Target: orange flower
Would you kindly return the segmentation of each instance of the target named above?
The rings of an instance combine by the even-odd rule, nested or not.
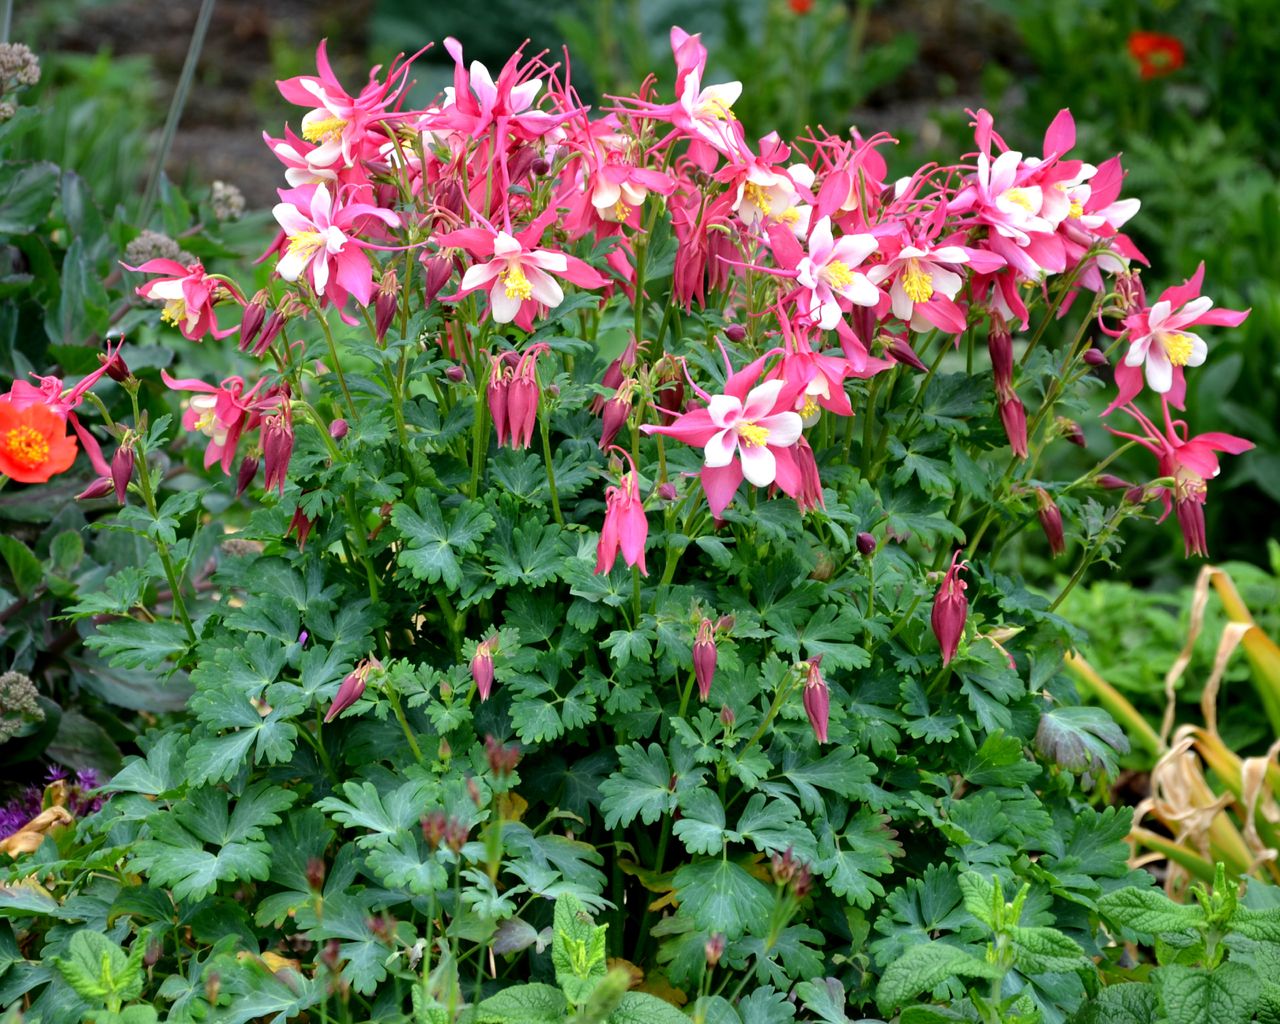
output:
[[[74,462],[78,449],[74,435],[68,434],[66,420],[41,403],[33,404],[19,410],[14,408],[6,394],[0,397],[0,473],[22,483],[45,483],[53,476],[67,470]]]
[[[789,6],[793,13],[800,15],[808,14],[812,10],[813,4],[813,0],[788,0]]]
[[[1135,31],[1129,36],[1128,47],[1130,55],[1138,62],[1141,78],[1148,79],[1169,74],[1184,66],[1185,52],[1182,43],[1175,37],[1160,33],[1141,31]]]

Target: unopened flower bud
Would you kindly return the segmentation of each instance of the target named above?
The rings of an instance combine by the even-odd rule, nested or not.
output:
[[[802,900],[812,891],[812,874],[810,868],[804,864],[800,864],[797,868],[791,886],[792,895],[798,900]]]
[[[342,418],[338,418],[331,422],[329,429],[329,433],[332,439],[337,440],[343,439],[347,434],[349,429],[348,421]]]
[[[1011,449],[1018,458],[1023,459],[1028,458],[1026,413],[1022,402],[1017,396],[1012,394],[1000,402],[1000,415]]]
[[[111,464],[111,478],[118,503],[122,504],[126,502],[128,485],[132,477],[135,464],[135,454],[131,443],[122,443],[116,450],[113,456]]]
[[[1112,490],[1119,489],[1128,489],[1134,486],[1131,482],[1125,480],[1115,475],[1107,473],[1096,476],[1095,481],[1099,487]]]
[[[431,304],[448,283],[453,273],[453,266],[451,260],[440,256],[426,258],[422,261],[425,271],[425,304]]]
[[[660,499],[668,502],[676,500],[678,496],[678,491],[674,484],[667,482],[663,482],[657,489],[657,493]]]
[[[1062,518],[1060,510],[1052,498],[1044,488],[1036,487],[1036,493],[1039,519],[1044,533],[1049,543],[1053,557],[1057,557],[1065,551],[1065,543]]]
[[[399,294],[398,278],[393,268],[387,268],[382,275],[376,292],[375,305],[375,339],[381,345],[397,311]]]
[[[492,735],[486,735],[485,740],[486,755],[490,769],[497,780],[507,779],[515,770],[522,755],[518,745],[505,746]]]
[[[209,1006],[217,1006],[220,993],[220,974],[216,971],[210,971],[205,975],[204,992],[204,996],[206,1001]]]
[[[324,719],[324,723],[328,723],[356,703],[364,693],[370,672],[375,669],[381,669],[381,664],[377,658],[371,657],[361,662],[355,669],[344,678]]]
[[[748,333],[746,328],[740,324],[735,323],[727,325],[724,329],[724,334],[727,340],[735,344],[741,343],[746,338]]]
[[[311,857],[306,861],[305,872],[308,888],[314,892],[320,892],[323,888],[326,872],[326,866],[324,860],[318,857]]]
[[[143,963],[145,967],[150,968],[154,967],[158,962],[163,954],[163,943],[155,936],[148,938],[146,949],[144,953]]]
[[[1084,362],[1091,366],[1098,367],[1108,365],[1108,361],[1105,354],[1102,350],[1091,347],[1084,352],[1082,357]]]
[[[625,383],[618,391],[614,397],[606,401],[602,413],[602,432],[599,444],[600,450],[605,450],[611,445],[630,414],[631,410],[630,387]]]
[[[424,839],[432,853],[442,844],[445,835],[447,822],[443,810],[437,810],[428,814],[421,819],[421,825]]]
[[[774,883],[779,886],[786,886],[793,880],[796,871],[800,864],[794,855],[793,848],[789,846],[781,853],[774,853],[771,859],[771,871]]]
[[[828,733],[830,698],[829,690],[820,670],[822,655],[817,655],[809,659],[803,695],[803,703],[816,739],[820,745],[828,742]]]
[[[1057,417],[1056,421],[1058,429],[1062,437],[1070,443],[1082,448],[1087,446],[1086,439],[1082,430],[1078,423],[1066,417]]]
[[[541,177],[547,174],[551,168],[551,163],[542,156],[538,156],[530,164],[530,171],[533,175]]]
[[[958,575],[967,568],[967,563],[960,561],[961,552],[957,550],[935,597],[931,614],[931,626],[940,646],[944,667],[952,660],[958,648],[967,617],[968,602],[965,592],[967,585]]]
[[[336,974],[342,966],[341,943],[336,939],[331,938],[325,942],[320,955],[321,961],[330,972]]]
[[[722,615],[717,620],[714,628],[717,633],[728,633],[733,630],[735,623],[735,617],[731,615]]]
[[[736,721],[736,714],[728,705],[724,705],[721,709],[719,719],[722,725],[727,729],[732,728]]]
[[[694,671],[700,698],[704,703],[709,698],[718,658],[712,623],[708,618],[703,618],[699,626],[697,636],[692,651]]]
[[[466,381],[466,372],[463,366],[455,365],[448,367],[445,371],[445,376],[451,382],[456,384]]]
[[[114,485],[110,476],[104,476],[96,479],[84,490],[75,496],[77,500],[94,500],[103,498],[112,492]]]
[[[510,395],[510,372],[499,357],[493,356],[491,360],[491,369],[486,390],[486,399],[499,447],[505,444],[508,431],[508,411]]]
[[[237,474],[237,482],[235,494],[237,498],[241,496],[255,478],[259,467],[259,460],[253,456],[247,455],[241,459]]]
[[[269,293],[264,289],[258,291],[245,307],[239,330],[240,339],[238,345],[239,352],[247,352],[252,347],[265,321],[267,312],[267,305],[270,299]]]
[[[1146,488],[1140,485],[1136,485],[1128,488],[1124,494],[1124,500],[1131,504],[1137,505],[1144,504],[1149,500]]]
[[[105,371],[106,375],[118,383],[123,383],[130,379],[131,373],[127,365],[117,350],[109,356],[99,352],[98,358]]]
[[[275,309],[267,317],[252,350],[254,356],[259,358],[267,352],[274,341],[281,332],[287,319],[286,314],[280,309]]]
[[[706,941],[704,950],[707,966],[712,969],[718,965],[723,955],[726,943],[724,934],[714,932]]]
[[[490,695],[494,678],[494,664],[492,654],[492,648],[496,641],[495,637],[478,644],[470,665],[471,674],[481,701],[487,701]]]
[[[855,540],[855,544],[858,551],[864,557],[869,556],[874,553],[877,547],[877,541],[873,534],[864,531],[857,534]]]
[[[455,855],[459,853],[468,840],[469,827],[457,819],[452,817],[447,819],[444,838],[444,843]]]
[[[287,402],[280,405],[280,411],[267,417],[264,421],[261,433],[264,465],[264,487],[269,491],[275,488],[283,496],[287,473],[294,445],[294,434]]]

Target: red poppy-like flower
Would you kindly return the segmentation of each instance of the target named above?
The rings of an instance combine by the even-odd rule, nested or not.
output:
[[[788,0],[788,4],[792,12],[798,15],[803,15],[809,13],[813,7],[813,0]]]
[[[1138,62],[1140,75],[1144,80],[1167,75],[1181,68],[1185,62],[1185,51],[1181,42],[1175,37],[1161,33],[1142,31],[1135,31],[1129,36],[1128,47],[1130,55]]]
[[[30,404],[18,410],[6,395],[0,397],[0,473],[22,483],[43,483],[68,469],[74,462],[78,449],[74,435],[68,433],[66,420],[44,404]]]

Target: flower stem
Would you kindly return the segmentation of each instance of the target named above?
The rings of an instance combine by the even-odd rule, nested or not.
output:
[[[557,524],[563,527],[565,523],[559,503],[554,469],[549,440],[549,428],[546,415],[540,418],[540,430],[544,460],[548,482],[553,515]]]

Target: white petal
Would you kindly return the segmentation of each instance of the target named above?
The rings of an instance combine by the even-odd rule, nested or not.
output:
[[[1163,349],[1158,346],[1152,346],[1149,350],[1145,366],[1145,375],[1148,385],[1155,391],[1162,394],[1168,392],[1172,386],[1173,368]]]
[[[777,402],[777,398],[785,383],[782,379],[773,379],[758,385],[749,392],[742,408],[742,418],[749,421],[755,421],[767,416],[772,412]]]
[[[878,304],[880,297],[880,292],[863,274],[857,273],[854,277],[852,283],[841,293],[855,304],[865,307],[870,307]]]
[[[1149,329],[1153,332],[1159,328],[1169,316],[1171,311],[1171,303],[1166,300],[1162,300],[1155,303],[1151,308],[1148,318],[1148,323]]]
[[[507,257],[522,252],[522,245],[511,234],[504,230],[499,232],[494,241],[494,255],[500,257]]]
[[[462,278],[460,287],[462,291],[470,291],[482,286],[497,276],[503,269],[498,260],[483,264],[477,264],[469,267]]]
[[[311,265],[314,286],[317,296],[325,291],[330,275],[329,260],[321,253],[317,258],[313,259]]]
[[[757,425],[766,428],[769,433],[767,444],[772,447],[779,448],[786,448],[795,444],[800,439],[803,424],[800,416],[796,412],[786,411],[762,418],[756,421]]]
[[[511,107],[512,111],[517,113],[530,107],[541,89],[542,83],[540,79],[532,79],[512,88],[510,92]]]
[[[704,448],[705,464],[712,468],[721,468],[730,464],[737,445],[736,435],[731,430],[725,429],[712,436]]]
[[[314,230],[314,225],[295,205],[288,203],[279,203],[274,206],[272,210],[273,215],[287,235],[296,235]]]
[[[516,316],[521,305],[521,300],[508,294],[504,285],[498,281],[489,292],[491,314],[496,323],[510,323]]]
[[[728,427],[740,417],[742,412],[742,402],[737,398],[730,395],[716,395],[711,398],[707,406],[709,416],[713,424],[720,428]]]
[[[773,483],[776,477],[776,460],[772,451],[765,444],[757,447],[744,446],[739,449],[743,472],[746,479],[755,486],[766,486]]]
[[[304,254],[300,251],[287,251],[276,264],[276,269],[282,279],[291,282],[296,282],[309,261],[309,256]]]
[[[930,271],[932,279],[932,286],[935,291],[942,294],[949,299],[953,299],[963,284],[963,280],[959,275],[935,265],[930,265]]]
[[[567,260],[564,253],[541,250],[536,250],[526,255],[524,262],[547,271],[563,275],[567,269]]]
[[[532,290],[532,297],[540,303],[550,308],[555,308],[563,301],[564,295],[562,288],[555,279],[546,273],[531,265],[526,265],[525,272]]]
[[[1191,341],[1192,349],[1187,361],[1187,366],[1199,366],[1204,363],[1207,355],[1207,345],[1198,335],[1188,332],[1181,332]]]

